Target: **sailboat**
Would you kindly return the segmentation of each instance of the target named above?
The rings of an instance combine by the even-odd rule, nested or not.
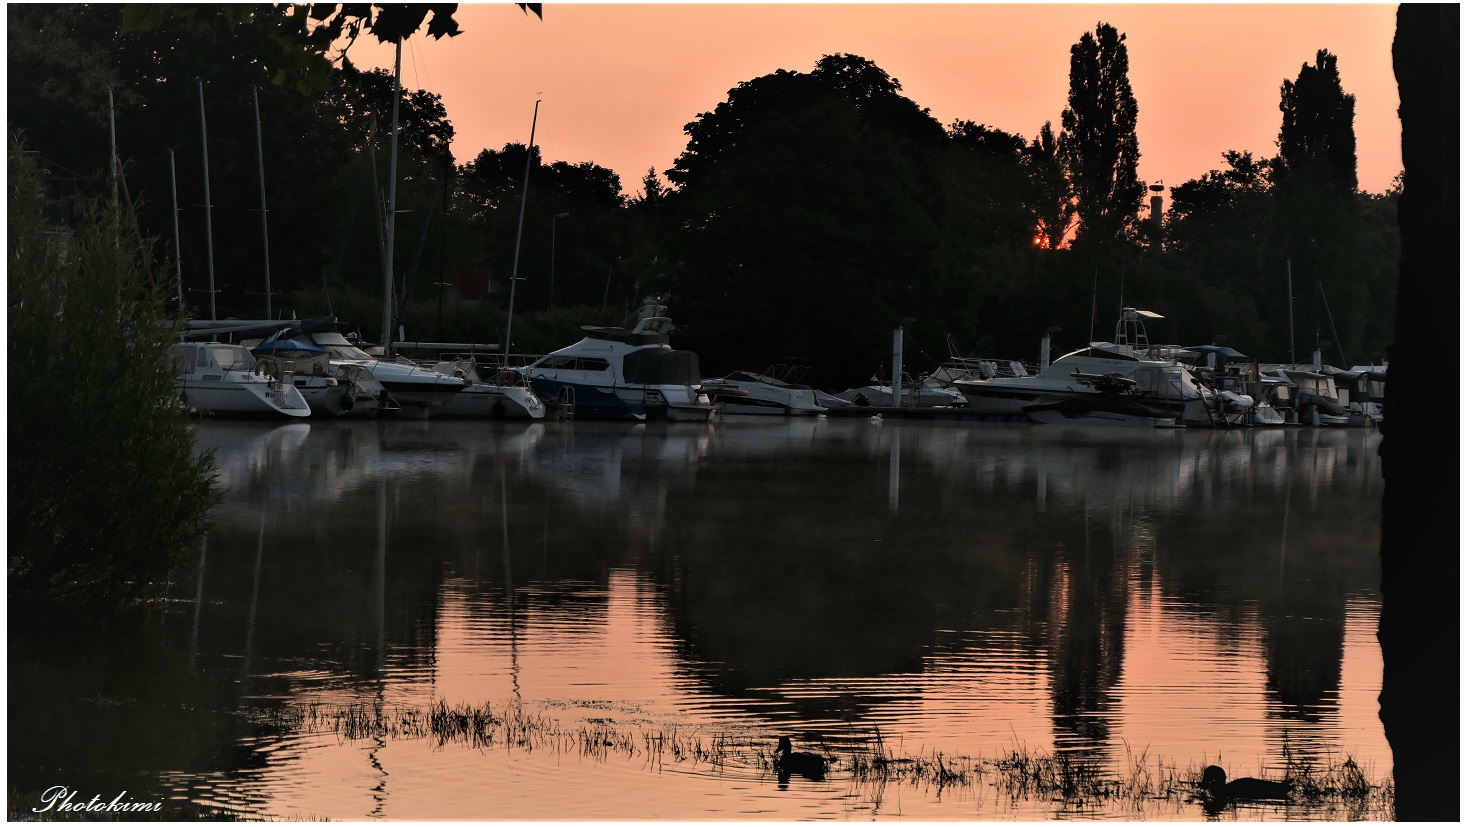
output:
[[[456,394],[468,387],[468,382],[463,378],[443,374],[430,367],[423,367],[394,354],[391,326],[394,279],[393,271],[395,236],[396,195],[402,41],[400,37],[396,43],[392,129],[385,245],[383,252],[383,277],[384,291],[381,335],[382,351],[380,358],[362,350],[338,333],[316,334],[315,342],[335,354],[333,363],[350,363],[366,369],[397,401],[403,413],[422,418],[430,416]]]

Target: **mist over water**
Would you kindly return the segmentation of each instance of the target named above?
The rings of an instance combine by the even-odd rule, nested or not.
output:
[[[201,423],[199,446],[216,449],[225,493],[193,579],[173,585],[171,602],[141,623],[85,634],[63,628],[11,637],[11,775],[20,790],[55,783],[156,792],[256,816],[408,819],[1203,818],[1200,805],[1151,810],[1116,801],[1080,807],[1046,797],[1009,799],[984,782],[956,788],[871,784],[836,765],[825,781],[778,781],[752,750],[720,763],[646,754],[474,745],[382,730],[364,737],[300,721],[351,708],[390,722],[438,703],[519,709],[565,731],[731,735],[768,753],[779,734],[841,758],[868,747],[877,736],[899,755],[993,758],[1013,749],[1081,757],[1119,774],[1159,763],[1186,770],[1217,762],[1234,775],[1281,775],[1286,760],[1356,761],[1379,782],[1392,767],[1378,718],[1379,434],[1367,430],[1117,431],[813,419],[725,420],[707,426],[469,422]],[[1295,804],[1244,812],[1243,818],[1341,818],[1349,814]],[[62,640],[75,659],[61,666],[44,655]],[[97,755],[95,737],[124,745]]]

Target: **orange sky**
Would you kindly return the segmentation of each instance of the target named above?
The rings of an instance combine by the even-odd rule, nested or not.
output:
[[[1048,119],[1058,129],[1068,87],[1068,47],[1103,20],[1127,35],[1131,84],[1139,106],[1140,176],[1173,187],[1222,165],[1221,153],[1234,148],[1272,157],[1280,123],[1279,88],[1323,47],[1338,55],[1344,90],[1355,96],[1359,186],[1374,193],[1384,191],[1401,168],[1397,91],[1390,61],[1396,6],[1369,4],[1244,5],[1113,4],[545,4],[543,22],[504,2],[460,6],[460,36],[436,42],[418,35],[404,47],[403,84],[440,94],[456,129],[455,156],[463,163],[483,149],[528,140],[535,99],[542,99],[536,141],[547,161],[594,162],[619,172],[625,193],[635,195],[649,166],[665,172],[687,144],[682,126],[717,105],[737,83],[783,68],[808,72],[825,53],[848,52],[871,59],[901,83],[906,94],[945,124],[964,118],[1032,138]],[[360,65],[392,66],[392,49],[367,37],[354,46],[350,55]]]

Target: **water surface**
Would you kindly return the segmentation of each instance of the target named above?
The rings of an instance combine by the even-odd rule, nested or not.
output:
[[[77,675],[52,667],[19,674],[12,631],[11,772],[41,785],[47,768],[64,767],[96,786],[125,783],[256,817],[356,819],[904,819],[1203,818],[1195,803],[1078,802],[1005,795],[991,784],[877,783],[837,767],[825,780],[780,782],[748,747],[721,763],[631,750],[479,745],[383,731],[363,738],[320,725],[347,709],[390,723],[440,702],[519,709],[563,733],[598,727],[639,739],[658,733],[708,741],[723,734],[767,753],[778,734],[842,758],[882,740],[897,755],[993,758],[1016,751],[1074,756],[1126,777],[1138,766],[1192,770],[1217,762],[1234,774],[1280,775],[1287,759],[1336,764],[1348,754],[1379,781],[1392,766],[1378,717],[1379,435],[1368,430],[1134,431],[810,419],[726,420],[708,425],[465,422],[201,423],[199,445],[216,451],[226,495],[199,555],[200,576],[175,585],[171,607],[123,635],[134,647],[125,658],[95,651],[75,670],[119,676],[76,721],[143,742],[100,758],[77,755],[85,738],[19,719],[16,683],[74,711]],[[1239,818],[1349,818],[1349,811],[1299,805],[1245,809]],[[17,749],[17,731],[52,742],[36,752]]]

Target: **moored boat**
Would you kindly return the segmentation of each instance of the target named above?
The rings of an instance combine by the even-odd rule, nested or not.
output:
[[[966,407],[969,401],[956,386],[939,384],[928,377],[922,377],[920,381],[905,380],[901,383],[899,404],[892,392],[891,384],[881,382],[873,378],[872,384],[846,390],[833,395],[848,406],[886,408],[895,407],[921,408],[944,407]]]
[[[321,418],[354,417],[372,417],[384,408],[391,410],[396,408],[383,386],[362,366],[331,363],[328,352],[311,342],[275,335],[251,347],[252,354],[278,376],[288,371],[293,377],[292,382],[309,404],[313,416]]]
[[[455,359],[443,359],[433,365],[434,370],[440,373],[463,379],[468,383],[466,388],[443,404],[434,415],[441,417],[511,419],[543,419],[547,412],[546,406],[518,372],[510,370],[495,370],[492,380],[483,379],[476,362],[472,357],[460,357]]]
[[[380,383],[405,414],[420,417],[430,416],[455,395],[463,391],[469,385],[464,379],[442,374],[430,368],[423,367],[404,358],[387,359],[369,354],[338,332],[328,331],[309,334],[311,341],[329,354],[331,364],[338,366],[356,366],[366,370],[376,381]]]
[[[763,373],[748,371],[735,371],[723,377],[703,380],[701,390],[726,414],[769,415],[813,415],[823,413],[828,409],[817,402],[815,389],[799,382],[808,367],[792,362],[771,364]]]
[[[229,416],[256,416],[286,418],[302,418],[310,415],[311,408],[293,384],[290,371],[275,377],[242,345],[210,342],[180,342],[170,346],[170,355],[175,371],[175,385],[185,403],[200,413]]]
[[[1159,427],[1177,427],[1176,417],[1161,409],[1148,405],[1137,398],[1134,381],[1112,374],[1104,376],[1088,376],[1082,377],[1100,392],[1089,394],[1045,394],[1023,408],[1024,413],[1035,422],[1043,424],[1064,424],[1088,426]]]
[[[585,339],[541,357],[521,370],[540,399],[554,399],[573,406],[578,419],[665,419],[677,421],[707,421],[715,411],[707,396],[697,390],[700,383],[697,354],[672,349],[669,343],[673,324],[656,298],[647,299],[632,328],[584,325]]]
[[[996,376],[992,378],[957,380],[951,384],[963,394],[973,412],[984,415],[1012,415],[1024,413],[1026,407],[1053,402],[1057,396],[1092,397],[1108,391],[1095,383],[1097,377],[1115,377],[1134,383],[1131,398],[1187,425],[1215,425],[1209,406],[1212,395],[1179,359],[1183,349],[1175,346],[1151,346],[1144,327],[1145,320],[1161,318],[1160,314],[1128,307],[1122,309],[1113,342],[1096,342],[1061,356],[1032,375]]]

